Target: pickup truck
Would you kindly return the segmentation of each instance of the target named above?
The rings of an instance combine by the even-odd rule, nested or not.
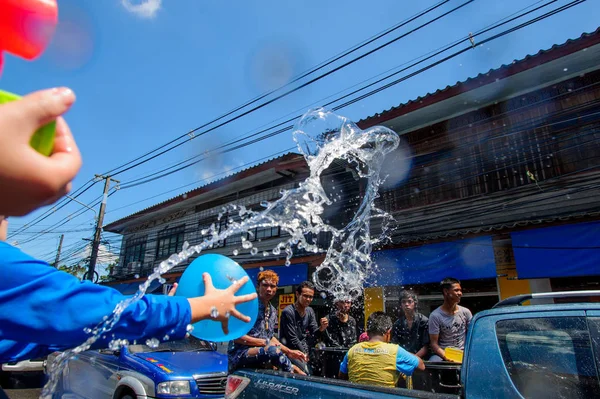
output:
[[[59,375],[57,387],[53,393],[52,398],[107,399],[196,398],[224,398],[227,372],[227,356],[217,352],[215,344],[190,337],[183,340],[163,342],[157,347],[137,344],[122,347],[118,350],[105,349],[84,351],[68,361],[66,366]],[[57,352],[48,356],[46,372],[52,371]]]
[[[460,369],[460,375],[453,385],[437,381],[440,386],[424,385],[429,387],[429,391],[415,389],[420,384],[413,384],[413,389],[399,388],[384,388],[362,385],[334,379],[318,377],[306,377],[269,370],[239,370],[228,376],[225,398],[229,399],[280,398],[286,397],[295,398],[430,398],[434,399],[453,398],[600,398],[600,303],[568,303],[521,306],[527,300],[559,298],[562,302],[574,297],[600,297],[600,291],[577,291],[520,295],[500,302],[492,309],[478,313],[472,320],[468,333],[462,365],[457,365]],[[442,388],[456,388],[453,394],[441,393]],[[426,367],[437,369],[440,363],[426,363]]]

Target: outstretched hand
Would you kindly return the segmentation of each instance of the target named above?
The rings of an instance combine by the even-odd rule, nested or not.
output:
[[[234,307],[241,303],[249,302],[257,297],[256,293],[237,296],[235,294],[248,280],[247,276],[235,282],[226,289],[218,289],[214,287],[211,276],[207,273],[203,273],[203,277],[205,288],[205,296],[188,299],[192,310],[192,322],[196,322],[208,318],[221,322],[224,334],[229,334],[228,325],[230,316],[235,317],[245,322],[250,322],[250,317],[242,314]]]

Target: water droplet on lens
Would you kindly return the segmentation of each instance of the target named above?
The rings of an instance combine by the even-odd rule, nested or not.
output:
[[[147,346],[154,349],[155,348],[157,348],[160,344],[159,340],[156,338],[153,338],[146,340],[146,346]]]

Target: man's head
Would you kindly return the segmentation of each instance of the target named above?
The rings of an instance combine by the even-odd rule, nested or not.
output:
[[[351,300],[347,299],[341,299],[336,301],[336,306],[339,313],[345,314],[349,314],[351,309],[352,304]]]
[[[296,288],[297,300],[299,304],[303,307],[307,307],[311,304],[314,297],[315,289],[314,285],[309,281],[304,281]]]
[[[279,276],[274,271],[270,270],[260,271],[257,279],[259,288],[258,292],[259,300],[263,302],[268,302],[274,297],[276,293],[279,280]]]
[[[1,215],[0,216],[0,241],[6,241],[7,237],[8,227],[8,220],[5,216]]]
[[[442,280],[440,284],[445,302],[452,305],[460,302],[462,295],[462,290],[461,286],[460,281],[454,278],[449,277]]]
[[[372,313],[369,317],[367,323],[367,332],[370,338],[377,336],[382,336],[385,342],[390,342],[391,331],[393,324],[391,318],[381,311],[377,311]]]
[[[409,313],[410,314],[414,313],[418,305],[418,299],[416,294],[411,290],[403,290],[400,296],[401,306],[404,313],[405,314]]]

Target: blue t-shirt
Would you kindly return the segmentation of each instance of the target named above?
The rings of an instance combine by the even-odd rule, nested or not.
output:
[[[103,321],[103,317],[111,314],[117,304],[127,298],[115,289],[86,281],[82,282],[74,276],[58,270],[6,243],[0,241],[0,363],[29,359],[34,352],[36,356],[51,353],[55,347],[74,347],[84,342],[89,336],[83,329],[94,327]],[[145,295],[142,299],[127,307],[109,334],[95,344],[95,348],[106,347],[113,337],[132,341],[137,339],[156,338],[160,340],[167,334],[174,340],[182,339],[191,320],[191,310],[187,298],[150,295]]]

